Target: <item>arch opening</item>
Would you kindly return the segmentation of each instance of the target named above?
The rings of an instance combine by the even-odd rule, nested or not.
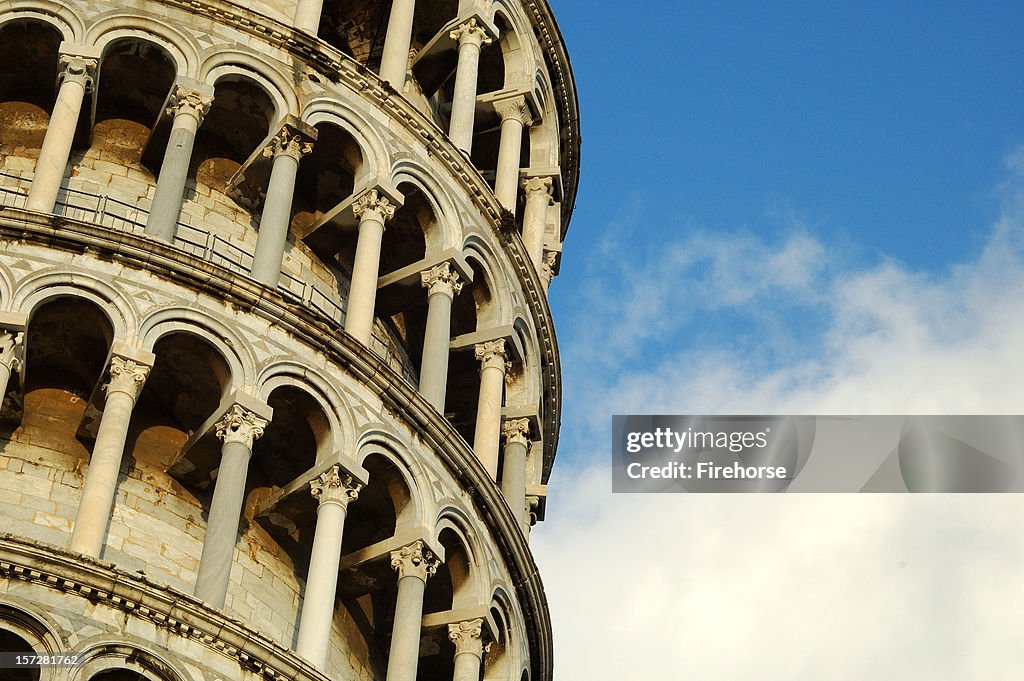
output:
[[[13,21],[0,27],[0,63],[5,65],[0,74],[0,168],[7,167],[7,156],[37,159],[55,100],[59,45],[62,39],[61,33],[51,25],[33,21]]]

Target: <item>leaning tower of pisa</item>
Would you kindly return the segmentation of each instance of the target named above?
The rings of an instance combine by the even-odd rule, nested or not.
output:
[[[96,681],[338,680],[343,681],[551,681],[552,630],[542,585],[529,548],[530,527],[545,516],[546,485],[557,446],[561,391],[558,353],[547,298],[577,189],[579,139],[576,94],[565,49],[547,0],[1,0],[0,5],[0,562],[0,652],[73,657],[53,667],[0,669],[0,679]]]

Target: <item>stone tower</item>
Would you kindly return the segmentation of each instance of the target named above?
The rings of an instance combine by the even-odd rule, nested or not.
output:
[[[1,0],[0,5],[0,622],[0,651],[77,656],[76,666],[0,670],[0,679],[198,681],[323,679],[372,681],[549,681],[552,677],[551,627],[543,589],[528,544],[530,526],[544,516],[546,483],[557,447],[561,392],[558,354],[546,293],[556,269],[577,186],[579,135],[576,95],[566,51],[546,0]]]

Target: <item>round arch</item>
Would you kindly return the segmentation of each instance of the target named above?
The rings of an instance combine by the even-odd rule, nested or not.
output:
[[[200,67],[198,80],[214,86],[222,79],[229,76],[239,76],[251,80],[262,88],[274,104],[275,110],[274,119],[270,121],[271,130],[277,127],[287,114],[299,115],[299,104],[293,88],[286,77],[256,53],[232,49],[219,49],[214,46]]]
[[[80,664],[72,668],[68,681],[90,681],[106,673],[118,670],[125,670],[133,672],[147,681],[195,681],[192,676],[179,666],[171,661],[170,655],[152,645],[133,638],[113,638],[107,635],[85,640],[81,645]]]
[[[316,370],[288,359],[277,359],[263,368],[256,380],[256,394],[262,401],[267,401],[274,390],[283,386],[289,386],[305,392],[318,404],[328,420],[330,433],[329,442],[324,443],[318,451],[317,464],[324,457],[338,451],[349,452],[354,447],[353,435],[355,428],[342,396],[325,376]]]
[[[323,124],[333,125],[342,129],[354,139],[361,151],[363,163],[356,177],[356,187],[374,178],[380,177],[382,169],[391,167],[391,160],[385,144],[372,123],[350,106],[336,99],[329,97],[318,97],[309,102],[302,113],[302,120],[312,126]]]
[[[478,266],[483,276],[483,281],[489,290],[493,303],[493,310],[489,311],[484,317],[478,320],[478,328],[486,328],[511,323],[514,303],[512,289],[506,277],[497,276],[504,271],[497,265],[498,260],[490,246],[483,238],[475,234],[469,234],[461,247],[465,258]]]
[[[100,48],[104,53],[112,43],[125,39],[132,39],[151,43],[160,47],[169,55],[176,65],[178,77],[194,77],[198,68],[200,47],[194,39],[180,32],[171,25],[148,16],[127,15],[122,12],[108,12],[98,18],[89,28],[85,39],[86,43]]]
[[[135,338],[136,331],[139,327],[136,311],[130,300],[109,284],[84,273],[52,270],[45,270],[31,275],[21,281],[13,297],[13,310],[27,312],[30,318],[33,311],[43,304],[58,297],[78,297],[94,303],[105,313],[112,325],[115,339],[129,341]]]
[[[410,454],[402,454],[410,450],[396,438],[381,424],[372,424],[363,430],[357,439],[355,461],[364,468],[366,460],[372,455],[380,456],[396,469],[409,493],[408,509],[398,513],[397,527],[427,527],[436,515],[432,510],[434,505],[425,476],[420,463]],[[368,484],[374,484],[372,475]]]
[[[450,530],[457,536],[466,553],[469,567],[468,588],[462,593],[456,593],[453,607],[475,605],[487,602],[487,586],[491,581],[485,557],[482,550],[476,545],[475,539],[480,533],[473,531],[473,526],[468,515],[455,500],[448,499],[441,502],[441,509],[438,514],[434,529],[434,538],[440,544],[443,531]],[[450,559],[451,555],[446,555],[446,560]]]
[[[439,235],[425,235],[427,254],[450,248],[457,248],[463,239],[463,227],[458,217],[458,213],[449,195],[433,178],[431,173],[414,161],[406,158],[395,163],[391,170],[391,183],[396,187],[403,183],[407,183],[416,187],[430,205],[438,222]]]
[[[0,28],[10,22],[25,20],[46,24],[60,32],[64,40],[74,44],[83,44],[86,31],[84,20],[70,7],[65,3],[60,3],[47,0],[35,0],[29,3],[23,3],[21,7],[13,11],[0,14]]]
[[[209,315],[191,308],[174,306],[164,308],[151,313],[139,325],[139,340],[143,348],[152,351],[161,338],[172,333],[185,333],[197,336],[217,350],[228,365],[231,375],[231,380],[226,392],[233,390],[243,390],[255,383],[255,359],[249,343],[235,330]]]

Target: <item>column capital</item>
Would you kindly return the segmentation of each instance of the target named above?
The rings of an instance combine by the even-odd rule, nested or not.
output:
[[[275,158],[280,155],[288,155],[297,161],[313,150],[314,139],[291,125],[285,124],[277,134],[273,136],[263,150],[263,156],[269,158]]]
[[[484,651],[489,650],[490,644],[483,644],[483,618],[448,624],[448,637],[455,645],[455,656],[465,653],[468,653],[480,658]]]
[[[397,569],[399,580],[410,575],[425,582],[428,577],[434,575],[440,562],[433,552],[426,548],[422,540],[417,540],[408,545],[390,553],[392,568]]]
[[[20,331],[14,331],[6,329],[0,329],[0,364],[6,367],[13,372],[19,372],[22,367],[24,359],[24,333]]]
[[[499,368],[504,372],[509,359],[506,347],[506,342],[504,338],[477,344],[474,347],[474,357],[482,363],[481,369],[492,368]]]
[[[321,504],[334,503],[346,508],[350,502],[355,501],[364,486],[349,474],[343,471],[339,465],[335,465],[322,473],[310,482],[311,496]]]
[[[269,421],[253,412],[238,404],[234,404],[230,407],[221,420],[216,423],[215,428],[216,436],[225,442],[225,444],[233,442],[242,444],[251,449],[253,442],[262,435]]]
[[[109,371],[110,380],[104,387],[108,396],[115,392],[120,392],[129,395],[133,401],[137,399],[151,370],[150,366],[132,359],[125,357],[113,355]]]
[[[546,194],[549,204],[552,201],[554,184],[552,176],[536,176],[525,178],[520,182],[528,200],[533,195],[541,193]]]
[[[556,273],[556,268],[558,256],[557,251],[545,250],[540,273],[546,284],[549,285]]]
[[[528,446],[529,442],[530,424],[529,419],[506,419],[502,424],[502,434],[508,444],[514,443]]]
[[[173,117],[180,114],[193,116],[201,124],[205,116],[209,111],[213,101],[212,95],[177,83],[170,96],[166,110],[167,114]]]
[[[477,47],[493,42],[487,30],[479,24],[476,17],[473,17],[461,24],[449,33],[450,38],[457,41],[460,48],[468,43]]]
[[[92,90],[99,61],[97,57],[84,54],[77,54],[69,52],[64,52],[59,55],[58,70],[58,82],[62,84],[66,79],[78,83],[88,92]]]
[[[421,285],[428,289],[428,296],[437,293],[444,293],[451,299],[462,290],[463,286],[458,272],[451,269],[451,264],[445,261],[421,273]]]
[[[377,189],[369,189],[353,202],[352,207],[353,213],[357,218],[362,219],[367,212],[376,212],[382,222],[386,222],[392,218],[398,206]]]
[[[503,122],[510,119],[520,121],[523,126],[530,126],[533,121],[533,117],[526,99],[524,95],[517,95],[503,100],[495,101],[493,105],[495,110]]]

